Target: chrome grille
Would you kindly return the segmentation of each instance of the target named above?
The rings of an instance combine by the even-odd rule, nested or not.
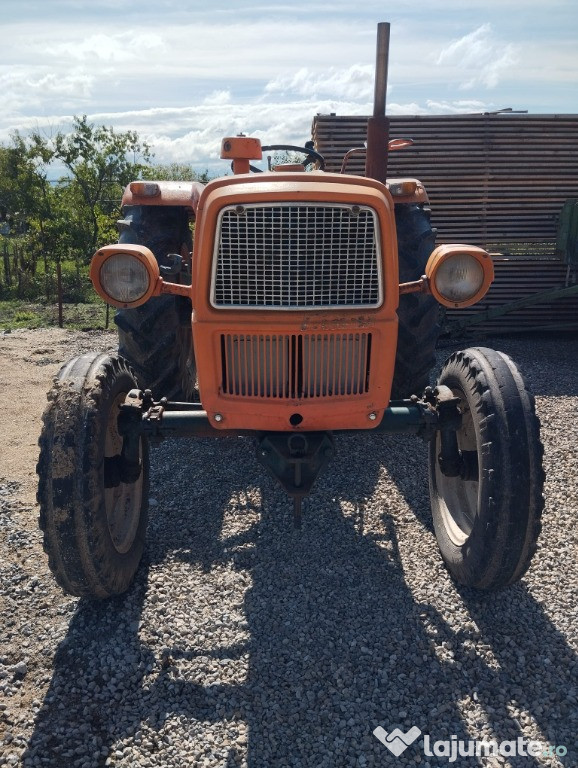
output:
[[[377,215],[367,206],[320,204],[281,204],[276,206],[252,205],[227,207],[220,213],[215,250],[211,302],[214,307],[291,309],[303,309],[343,307],[378,307],[382,300]]]
[[[363,395],[368,392],[371,351],[371,333],[343,333],[339,334],[253,334],[225,334],[221,335],[222,389],[224,394],[237,397],[291,399],[316,398]]]

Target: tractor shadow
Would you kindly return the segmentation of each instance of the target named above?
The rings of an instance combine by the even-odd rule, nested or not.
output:
[[[560,685],[577,658],[524,586],[484,600],[461,595],[478,627],[478,635],[457,634],[433,606],[415,599],[404,578],[396,519],[386,493],[380,500],[379,526],[366,523],[376,488],[385,468],[412,511],[425,520],[425,467],[406,439],[347,437],[338,441],[338,455],[307,501],[302,531],[292,531],[290,504],[254,460],[250,440],[184,441],[156,449],[151,496],[172,501],[152,516],[147,554],[133,588],[123,597],[99,605],[80,601],[55,658],[52,679],[23,760],[25,768],[39,764],[51,766],[103,766],[121,741],[137,751],[131,754],[116,751],[112,764],[174,765],[183,763],[168,752],[166,723],[179,727],[175,741],[193,738],[191,758],[207,765],[258,768],[285,766],[414,765],[421,752],[420,739],[397,759],[372,735],[374,728],[416,727],[438,739],[471,738],[458,703],[476,690],[497,740],[525,735],[508,711],[507,700],[513,696],[529,711],[551,744],[565,743],[555,725],[563,722],[562,702],[544,700],[529,674],[536,645],[517,621],[521,615],[530,616],[536,636],[553,653],[553,670]],[[206,643],[207,626],[195,623],[195,591],[223,572],[250,585],[241,595],[246,632],[242,641]],[[159,587],[169,563],[191,587],[190,600],[180,608],[190,619],[184,628],[164,601],[182,600]],[[247,724],[247,742],[212,751],[206,737],[222,728],[235,734],[238,723]],[[224,518],[232,497],[244,502],[250,523],[228,536]],[[207,668],[213,660],[245,663],[241,680],[209,677]],[[466,654],[465,639],[490,645],[500,665],[494,669]],[[461,675],[451,674],[448,663],[440,659],[439,644],[448,638],[462,664]],[[262,502],[254,506],[242,494],[251,483],[261,485]],[[515,664],[503,628],[528,661],[526,667]],[[540,763],[527,756],[519,764],[529,768]],[[424,522],[421,535],[432,536]],[[447,577],[442,588],[453,588]]]
[[[538,730],[545,745],[565,745],[569,754],[558,758],[556,765],[574,766],[577,762],[575,735],[578,722],[578,711],[576,707],[576,688],[578,681],[578,655],[565,636],[549,619],[547,609],[531,594],[532,569],[521,582],[496,593],[484,593],[452,583],[456,604],[464,607],[474,628],[463,627],[456,632],[433,606],[421,606],[429,620],[429,627],[435,631],[437,646],[447,643],[454,651],[454,662],[462,664],[463,686],[451,691],[456,700],[475,693],[479,712],[484,714],[496,741],[535,738]],[[423,443],[419,450],[423,460],[416,462],[416,449],[411,438],[394,436],[387,439],[392,443],[392,452],[384,454],[384,465],[423,529],[423,535],[435,541],[427,490],[427,460],[428,446]],[[513,766],[531,765],[531,757],[509,757]],[[489,651],[492,661],[488,666],[475,652],[478,647]],[[533,723],[532,736],[524,732],[524,717]],[[403,471],[408,466],[422,476]],[[514,708],[525,715],[515,714]],[[473,738],[482,738],[478,732]]]

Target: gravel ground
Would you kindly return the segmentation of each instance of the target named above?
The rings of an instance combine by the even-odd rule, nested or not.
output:
[[[0,653],[0,766],[118,767],[243,766],[247,768],[446,765],[449,756],[426,756],[421,737],[397,758],[373,735],[374,728],[418,728],[434,741],[533,739],[568,753],[564,756],[458,757],[457,766],[578,766],[576,747],[577,695],[577,508],[578,339],[499,340],[485,342],[508,353],[520,363],[537,396],[547,472],[546,503],[540,547],[530,571],[520,584],[487,597],[455,586],[441,562],[430,523],[424,444],[412,437],[339,437],[338,454],[306,503],[302,531],[292,530],[290,504],[255,461],[251,439],[166,442],[152,448],[151,518],[146,556],[133,588],[123,597],[97,605],[63,596],[50,578],[35,525],[35,505],[22,502],[21,487],[9,476],[0,483],[0,601],[4,640]],[[89,345],[110,346],[110,335],[89,338],[78,333],[67,347],[71,355]]]

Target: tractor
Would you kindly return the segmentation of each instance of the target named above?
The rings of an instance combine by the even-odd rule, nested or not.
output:
[[[43,419],[38,468],[40,524],[51,571],[67,593],[101,600],[128,590],[139,564],[145,543],[149,487],[149,440],[168,438],[253,436],[257,459],[293,499],[295,525],[301,524],[302,503],[335,452],[335,434],[363,432],[369,449],[374,434],[411,433],[429,443],[429,486],[434,529],[442,557],[456,583],[482,590],[497,590],[516,581],[526,572],[536,548],[543,505],[542,449],[533,397],[516,365],[506,354],[479,346],[452,353],[431,386],[441,308],[466,308],[484,297],[493,279],[492,259],[484,249],[462,244],[435,246],[427,192],[418,179],[387,179],[387,154],[412,142],[390,138],[385,109],[389,24],[378,24],[374,114],[369,119],[365,151],[365,176],[342,173],[325,172],[323,157],[310,145],[262,145],[259,139],[243,135],[224,138],[220,149],[228,173],[207,183],[134,180],[124,191],[118,243],[100,248],[91,262],[91,279],[98,294],[115,309],[120,343],[117,355],[86,354],[66,362],[55,380]],[[267,151],[302,152],[302,162],[261,168],[254,165]]]

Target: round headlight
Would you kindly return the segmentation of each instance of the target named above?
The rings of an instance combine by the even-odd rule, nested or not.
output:
[[[144,246],[132,244],[104,245],[93,256],[90,268],[90,278],[97,293],[106,302],[119,308],[133,308],[144,304],[151,296],[160,294],[160,276],[158,264],[152,251]]]
[[[445,244],[437,247],[428,259],[425,270],[429,288],[435,299],[444,306],[451,308],[462,308],[467,307],[481,300],[486,294],[494,278],[493,262],[489,253],[476,246],[453,244]]]
[[[150,278],[149,273],[144,263],[133,255],[128,253],[115,253],[105,260],[100,269],[100,282],[106,294],[119,303],[128,304],[138,301],[148,292],[150,285]]]
[[[440,295],[449,301],[459,303],[470,300],[481,290],[485,279],[484,270],[480,262],[470,254],[464,253],[450,256],[438,268],[435,275],[435,286]]]

